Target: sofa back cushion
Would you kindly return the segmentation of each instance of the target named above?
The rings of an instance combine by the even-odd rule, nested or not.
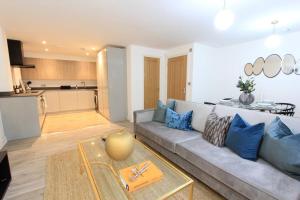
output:
[[[206,121],[208,116],[211,112],[214,107],[215,106],[207,105],[206,105],[202,103],[196,103],[187,101],[175,100],[176,101],[175,106],[175,111],[178,113],[182,113],[187,112],[192,110],[193,111],[192,122],[192,128],[202,133],[204,132],[205,126]],[[171,101],[171,98],[170,100],[167,101]]]
[[[215,111],[218,116],[227,116],[229,115],[234,116],[235,114],[239,114],[243,119],[251,124],[265,123],[265,130],[266,130],[273,120],[279,115],[271,114],[267,112],[261,112],[253,110],[244,109],[221,105],[216,105]],[[296,133],[300,133],[300,118],[285,116],[280,115],[280,119],[290,128],[292,132]]]

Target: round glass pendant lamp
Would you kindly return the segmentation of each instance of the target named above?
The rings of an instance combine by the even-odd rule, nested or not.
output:
[[[233,24],[234,20],[234,14],[230,10],[226,9],[226,0],[224,0],[224,4],[222,10],[218,12],[218,13],[215,17],[214,23],[216,28],[219,30],[227,30]]]

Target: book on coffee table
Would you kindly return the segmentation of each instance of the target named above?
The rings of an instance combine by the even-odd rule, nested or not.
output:
[[[160,180],[163,176],[163,174],[160,169],[149,160],[136,165],[134,165],[126,168],[119,171],[121,181],[123,185],[126,189],[127,191],[132,192],[149,185],[155,182]]]

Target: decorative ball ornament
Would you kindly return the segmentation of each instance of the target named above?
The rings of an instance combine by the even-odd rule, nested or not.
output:
[[[114,160],[119,161],[127,159],[132,152],[133,152],[134,144],[134,140],[133,135],[127,132],[123,131],[121,132],[113,133],[109,135],[106,139],[105,144],[105,149],[108,155]]]

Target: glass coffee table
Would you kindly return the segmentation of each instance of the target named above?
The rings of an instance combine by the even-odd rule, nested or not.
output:
[[[133,153],[124,161],[115,161],[111,160],[105,151],[105,142],[100,138],[96,138],[80,142],[78,145],[82,167],[82,172],[86,172],[94,192],[96,199],[107,200],[126,200],[130,199],[143,200],[147,200],[166,199],[181,191],[191,200],[193,197],[193,180],[186,175],[170,163],[140,142],[136,139]],[[133,192],[128,192],[122,185],[119,176],[119,170],[146,161],[147,159],[153,162],[163,173],[163,178],[160,180]]]

